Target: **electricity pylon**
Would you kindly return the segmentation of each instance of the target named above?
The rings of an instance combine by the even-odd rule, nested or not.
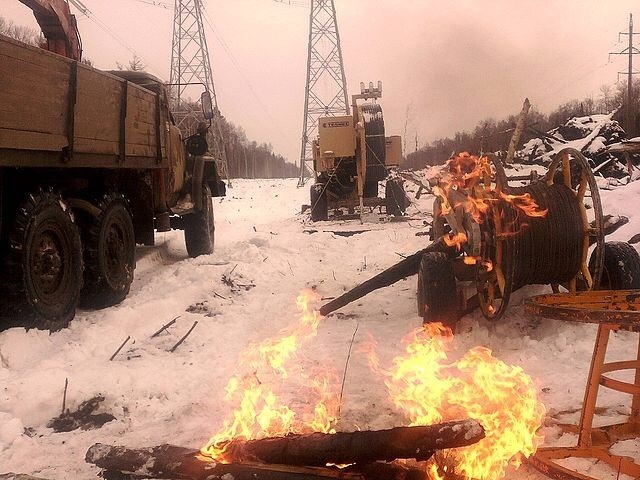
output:
[[[346,81],[334,0],[311,0],[307,72],[300,166],[300,175],[298,186],[303,186],[309,173],[313,171],[312,164],[313,158],[312,143],[318,131],[318,117],[327,116],[349,115],[349,104],[347,94]]]
[[[220,117],[207,44],[203,24],[203,9],[202,0],[175,0],[170,81],[173,91],[172,100],[173,106],[172,110],[178,126],[185,135],[192,133],[197,123],[204,120],[201,108],[194,108],[186,95],[188,90],[193,91],[193,84],[200,84],[210,92],[214,109],[214,117],[209,137],[210,151],[216,162],[219,175],[229,181],[227,160],[223,140]]]

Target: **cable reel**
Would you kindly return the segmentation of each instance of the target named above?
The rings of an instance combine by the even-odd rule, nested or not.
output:
[[[525,186],[509,186],[509,180],[499,159],[492,155],[488,156],[489,168],[484,167],[476,184],[468,189],[452,189],[444,196],[439,196],[434,207],[434,230],[436,235],[442,235],[444,227],[442,220],[437,220],[436,213],[441,210],[454,235],[463,231],[468,240],[463,244],[461,255],[474,258],[475,284],[480,308],[486,319],[497,320],[503,315],[513,291],[530,284],[550,284],[555,292],[561,284],[570,291],[589,290],[598,285],[602,274],[604,244],[602,207],[596,181],[586,158],[577,149],[567,148],[559,152],[550,165],[547,174],[540,180]],[[467,196],[466,202],[483,203],[489,207],[481,220],[470,214],[468,208],[461,210],[462,196]],[[595,248],[589,271],[589,248],[595,244]]]

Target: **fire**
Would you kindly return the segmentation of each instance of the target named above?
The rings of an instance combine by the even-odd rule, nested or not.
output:
[[[376,355],[370,352],[370,364],[374,370],[383,374],[392,400],[396,407],[406,415],[411,425],[426,425],[438,422],[467,418],[477,419],[485,427],[486,438],[472,446],[455,450],[455,468],[458,475],[479,480],[496,480],[504,477],[508,465],[518,467],[523,457],[528,457],[534,453],[543,439],[536,433],[541,424],[544,414],[544,407],[538,399],[535,387],[531,379],[520,367],[509,365],[492,356],[491,350],[481,347],[473,348],[457,361],[450,361],[447,352],[453,339],[452,330],[436,322],[415,331],[406,339],[407,345],[404,354],[393,359],[393,367],[386,371],[381,369]],[[435,467],[429,466],[433,479],[438,478]]]
[[[220,432],[213,436],[201,450],[203,454],[222,462],[230,461],[225,455],[229,440],[238,439],[250,440],[270,436],[282,436],[292,433],[304,433],[316,431],[331,433],[335,422],[338,405],[338,395],[331,375],[323,372],[310,375],[291,365],[300,346],[316,336],[321,317],[318,311],[311,309],[311,303],[320,299],[315,292],[308,290],[297,297],[297,305],[301,312],[300,320],[295,327],[275,337],[250,346],[242,356],[242,364],[250,367],[250,373],[234,375],[227,383],[225,400],[236,407],[225,421]],[[284,404],[273,390],[260,380],[260,374],[270,375],[285,380],[292,376],[294,371],[296,380],[305,382],[301,387],[308,398],[316,398],[316,402],[308,412],[296,412]]]
[[[457,217],[464,213],[469,215],[475,223],[481,224],[497,212],[493,207],[501,200],[512,205],[518,213],[522,214],[526,217],[544,217],[547,213],[547,209],[541,209],[529,193],[518,195],[506,194],[491,186],[496,174],[487,156],[479,157],[463,152],[448,160],[446,164],[448,172],[434,189],[434,194],[441,200],[441,215],[446,216],[455,211]],[[460,251],[467,240],[466,233],[462,231],[457,231],[444,238],[445,243],[450,246],[456,246]],[[515,223],[514,219],[511,224],[503,225],[504,231],[500,232],[500,236],[507,236],[517,234],[519,229],[529,226],[524,222],[520,221],[517,229],[509,230]]]
[[[449,246],[456,246],[459,251],[467,241],[467,235],[463,232],[458,232],[460,233],[445,235],[443,238],[444,242]]]
[[[433,460],[425,464],[425,469],[432,480],[443,480],[451,470],[469,480],[497,480],[503,478],[508,466],[518,467],[523,458],[533,454],[543,439],[536,433],[542,422],[544,407],[539,401],[532,380],[520,367],[506,364],[493,356],[490,350],[482,347],[473,348],[456,361],[448,356],[454,336],[451,330],[439,323],[430,323],[410,334],[405,340],[406,345],[404,353],[395,358],[390,369],[383,369],[375,352],[375,343],[371,341],[368,351],[370,368],[382,375],[395,407],[404,414],[410,426],[427,425],[452,420],[475,419],[484,427],[486,437],[474,446],[448,451],[446,464],[436,464]],[[322,317],[310,304],[319,298],[313,291],[306,291],[297,300],[302,315],[294,327],[282,332],[278,336],[250,346],[242,356],[242,363],[250,368],[246,373],[233,376],[226,385],[226,400],[235,407],[218,431],[200,451],[218,462],[231,462],[227,449],[231,440],[247,440],[301,433],[319,432],[334,433],[339,403],[336,377],[324,373],[304,372],[297,360],[297,350],[315,336]],[[303,383],[298,390],[304,399],[317,399],[306,411],[299,412],[287,405],[266,381],[267,376],[289,381],[293,378]]]
[[[537,203],[532,199],[530,194],[526,193],[521,195],[513,195],[505,194],[501,192],[500,197],[513,205],[520,210],[526,215],[530,217],[545,217],[548,211],[547,209],[541,210]]]

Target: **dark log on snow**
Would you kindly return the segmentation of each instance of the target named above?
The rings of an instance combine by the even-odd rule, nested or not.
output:
[[[407,277],[417,274],[423,254],[430,252],[441,252],[456,255],[456,248],[447,246],[442,237],[441,237],[425,248],[411,255],[389,268],[324,305],[320,309],[321,315],[325,316],[334,311],[345,306],[350,303],[361,298],[369,293],[373,291],[393,284]]]
[[[317,480],[329,478],[347,480],[420,480],[425,478],[422,468],[413,469],[396,463],[383,463],[379,461],[401,458],[429,459],[436,450],[472,445],[484,437],[484,431],[478,422],[469,420],[419,427],[400,427],[387,430],[328,434],[317,433],[248,441],[231,441],[226,452],[233,463],[219,464],[195,450],[170,445],[134,450],[123,447],[95,444],[87,451],[86,461],[105,470],[104,477],[110,480],[125,480],[141,478],[179,478],[195,480],[211,480],[230,475],[236,480]],[[355,464],[346,469],[329,468],[326,464]]]
[[[306,467],[249,463],[218,464],[206,457],[200,455],[198,451],[171,445],[164,445],[152,448],[134,450],[123,447],[96,444],[87,451],[86,461],[103,469],[102,476],[107,480],[138,480],[150,478],[167,479],[211,480],[232,478],[236,480],[324,480],[328,479],[349,480],[427,480],[427,476],[423,468],[417,466],[409,467],[401,464],[377,462],[361,466],[352,466],[346,469],[339,469],[335,467]]]
[[[341,432],[333,434],[316,433],[305,435],[294,435],[245,441],[237,440],[230,442],[226,451],[228,457],[238,462],[251,461],[290,465],[323,466],[328,463],[341,464],[365,464],[377,461],[388,461],[399,459],[428,460],[436,450],[461,447],[473,444],[484,438],[484,430],[476,420],[465,420],[427,426],[399,427],[386,430],[372,431]]]

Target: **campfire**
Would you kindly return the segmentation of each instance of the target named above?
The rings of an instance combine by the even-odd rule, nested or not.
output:
[[[489,350],[477,346],[456,360],[449,359],[449,350],[455,340],[451,330],[439,324],[430,324],[406,337],[406,351],[394,359],[390,368],[384,368],[376,354],[375,344],[369,341],[366,351],[372,371],[384,378],[391,400],[398,412],[398,427],[376,431],[337,432],[339,397],[337,375],[302,372],[297,356],[300,348],[315,337],[323,317],[310,306],[319,299],[314,291],[305,291],[296,300],[301,311],[299,322],[278,336],[250,346],[243,356],[243,363],[250,373],[234,375],[227,384],[226,397],[232,408],[220,431],[198,452],[167,446],[135,451],[97,445],[88,452],[87,460],[111,471],[137,472],[140,468],[161,478],[207,478],[212,473],[251,472],[286,468],[287,474],[305,472],[312,466],[313,478],[422,478],[426,479],[467,478],[493,480],[504,478],[508,465],[518,467],[522,459],[534,453],[542,438],[536,434],[545,412],[532,381],[520,367],[508,365],[493,356]],[[283,381],[300,381],[310,400],[308,411],[296,411],[260,380],[269,374]],[[433,454],[444,449],[450,449],[447,456]],[[397,463],[396,459],[414,459],[411,463]],[[258,477],[253,478],[294,478],[290,477]]]
[[[477,346],[464,353],[456,352],[454,335],[449,327],[437,322],[427,324],[406,336],[404,352],[385,367],[377,355],[375,341],[370,341],[360,353],[366,354],[371,369],[387,387],[390,401],[398,413],[397,426],[388,430],[340,432],[341,376],[334,371],[305,371],[299,358],[300,350],[316,336],[324,317],[313,306],[320,298],[316,292],[307,289],[297,298],[299,320],[276,336],[252,345],[241,355],[242,369],[227,382],[225,399],[230,410],[219,431],[197,452],[167,446],[151,451],[119,451],[96,445],[88,454],[89,460],[108,470],[135,472],[135,468],[120,461],[127,456],[136,459],[137,464],[157,466],[151,473],[162,478],[208,478],[212,472],[221,475],[240,471],[250,478],[299,478],[286,475],[303,474],[308,478],[408,479],[412,478],[498,480],[506,476],[508,467],[518,468],[523,459],[534,454],[543,438],[537,433],[545,413],[532,380],[519,366],[509,365],[495,357],[489,349]],[[434,191],[441,201],[441,213],[452,226],[462,225],[460,217],[470,218],[476,226],[490,223],[498,236],[511,236],[528,227],[526,218],[543,218],[548,212],[539,206],[529,193],[503,193],[498,176],[487,158],[462,154],[448,161],[449,174]],[[481,243],[481,238],[468,238],[469,228],[454,229],[441,237],[447,248],[465,249],[464,263],[477,266],[493,276],[495,288],[501,288],[502,265],[495,256],[483,251],[474,252],[474,242]],[[293,381],[304,400],[304,408],[295,406],[273,386]],[[280,472],[280,476],[261,476],[265,471]],[[511,216],[502,214],[507,210],[498,206],[509,204]],[[155,455],[165,456],[162,462]]]

